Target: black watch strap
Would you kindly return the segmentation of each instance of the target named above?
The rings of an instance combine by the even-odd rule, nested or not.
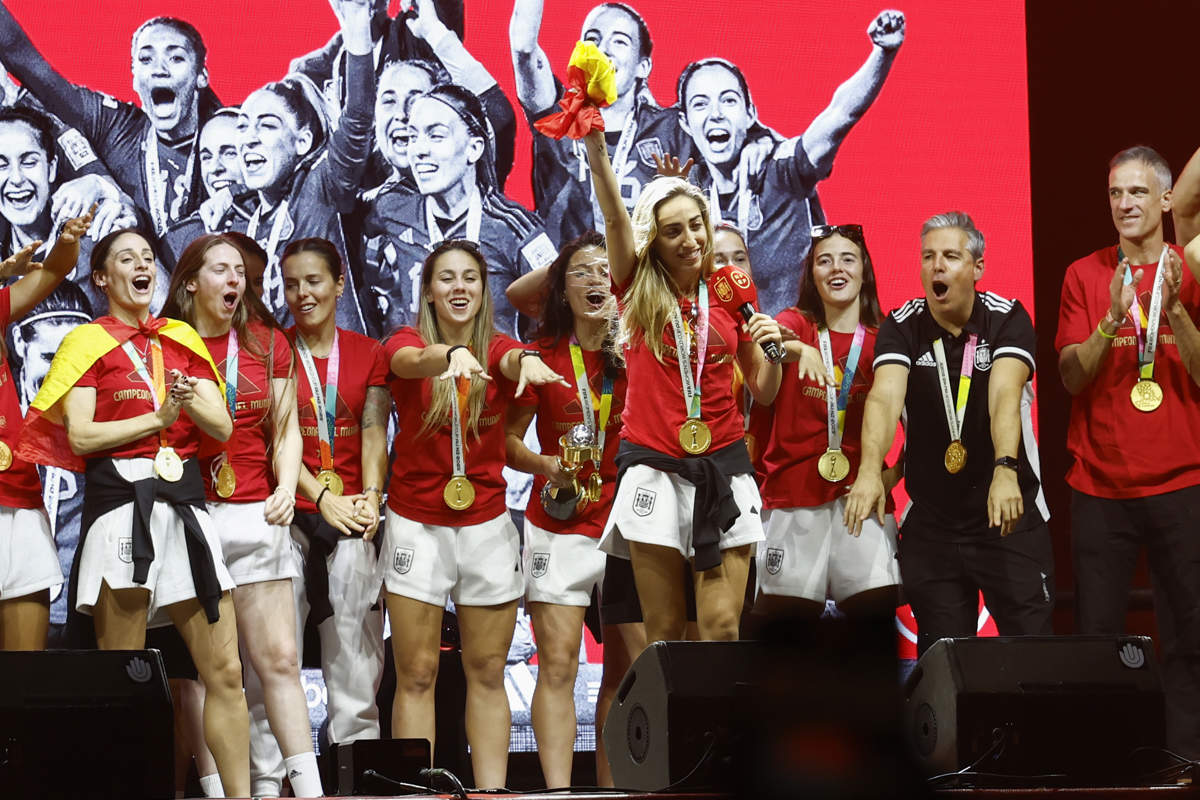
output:
[[[525,349],[521,351],[518,360],[519,362],[527,356],[535,356],[541,358],[542,354],[540,350],[532,349]]]
[[[1018,458],[1008,456],[1004,456],[996,459],[994,463],[994,467],[1006,467],[1018,472],[1020,463]]]

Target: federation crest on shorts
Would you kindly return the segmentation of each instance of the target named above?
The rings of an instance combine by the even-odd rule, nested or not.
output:
[[[641,487],[637,487],[633,500],[633,510],[636,515],[643,517],[649,516],[653,510],[656,498],[656,492]]]
[[[118,540],[118,556],[121,561],[128,564],[132,562],[132,537],[123,537]]]
[[[531,564],[531,576],[535,578],[541,578],[547,573],[550,558],[550,554],[546,552],[535,552],[532,557]]]
[[[768,573],[774,575],[779,573],[783,564],[784,554],[784,550],[780,548],[768,548],[767,552],[766,569]]]
[[[975,368],[980,371],[989,371],[992,365],[992,359],[989,344],[982,342],[977,345],[974,356]]]
[[[410,571],[413,561],[414,553],[411,548],[397,547],[394,553],[393,562],[393,567],[396,572],[400,574],[406,574]]]

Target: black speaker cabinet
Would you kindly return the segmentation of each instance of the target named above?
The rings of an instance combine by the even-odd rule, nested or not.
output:
[[[737,748],[745,729],[742,717],[754,681],[762,675],[766,649],[756,642],[654,642],[634,662],[621,682],[602,731],[616,787],[649,791],[700,785],[719,786],[724,783],[720,768]]]
[[[170,798],[174,796],[174,751],[172,699],[158,650],[135,651],[82,651],[0,652],[0,776],[4,797],[85,798],[137,797],[142,798]]]
[[[1146,759],[1134,753],[1140,748],[1162,748],[1164,741],[1164,705],[1159,673],[1150,639],[1136,636],[1063,636],[942,639],[930,646],[906,682],[904,721],[907,738],[923,771],[934,776],[971,767],[971,772],[1007,776],[1053,776],[1047,780],[1073,785],[1132,785],[1145,770]]]

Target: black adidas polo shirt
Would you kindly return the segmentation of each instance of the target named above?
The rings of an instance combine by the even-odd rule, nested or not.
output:
[[[987,386],[993,361],[999,358],[1019,358],[1034,371],[1035,334],[1031,318],[1019,302],[986,292],[977,294],[971,316],[959,337],[952,336],[935,321],[924,298],[913,299],[889,314],[879,329],[873,367],[894,363],[909,368],[905,406],[905,484],[913,503],[904,522],[904,533],[951,539],[999,536],[999,528],[988,528],[987,500],[993,473],[995,456],[991,436]],[[954,476],[945,469],[944,456],[951,439],[940,390],[932,342],[943,337],[951,386],[956,401],[964,348],[971,333],[978,334],[970,392],[964,415],[961,438],[968,454],[965,468]],[[1020,409],[1022,430],[1018,477],[1026,513],[1014,530],[1028,529],[1050,518],[1041,490],[1039,460],[1032,425],[1033,389],[1031,380],[1024,385]]]

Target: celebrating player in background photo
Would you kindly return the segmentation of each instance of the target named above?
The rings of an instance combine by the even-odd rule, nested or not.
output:
[[[53,530],[43,505],[38,471],[33,461],[15,457],[23,416],[6,352],[0,364],[0,534],[4,542],[0,570],[0,650],[42,650],[46,645],[50,619],[51,590],[62,583],[63,577],[54,543]],[[28,273],[10,287],[0,288],[0,325],[7,329],[10,321],[20,318],[45,299],[75,265],[80,240],[86,233],[92,218],[90,214],[67,222],[44,264],[30,270],[29,259],[39,243],[34,241],[4,262],[2,269]]]
[[[905,485],[912,501],[900,532],[899,554],[904,591],[919,627],[918,655],[940,638],[976,635],[980,590],[1001,636],[1050,635],[1054,600],[1053,559],[1047,522],[1049,514],[1041,489],[1039,459],[1032,426],[1032,378],[1036,345],[1032,321],[1021,304],[975,288],[984,273],[984,238],[968,214],[953,211],[928,218],[921,230],[921,280],[926,294],[891,312],[881,325],[875,342],[874,380],[864,408],[859,471],[845,505],[845,526],[856,535],[869,515],[886,525],[884,459],[891,446],[902,411],[906,414],[904,467]]]
[[[393,705],[392,736],[435,739],[434,701],[443,612],[448,597],[454,601],[462,643],[462,659],[466,680],[466,728],[476,786],[487,788],[505,786],[511,717],[503,672],[516,621],[517,602],[526,588],[520,566],[519,535],[505,505],[505,416],[511,403],[528,387],[556,382],[571,386],[543,362],[539,350],[521,350],[519,343],[493,328],[489,267],[476,244],[450,239],[435,247],[423,266],[418,327],[401,329],[386,342],[398,419],[394,451],[403,455],[393,461],[382,558],[397,685]]]
[[[284,252],[283,265],[286,297],[296,325],[288,332],[298,351],[297,397],[303,441],[303,459],[293,536],[304,556],[304,590],[301,594],[301,617],[315,624],[320,638],[320,663],[327,693],[328,737],[331,746],[381,736],[376,698],[384,665],[383,611],[378,602],[382,583],[376,540],[387,462],[387,424],[392,402],[387,389],[388,366],[380,342],[336,327],[336,306],[345,289],[344,268],[332,243],[315,238],[293,241]]]
[[[813,228],[813,246],[803,268],[798,302],[775,317],[778,323],[796,332],[799,340],[787,343],[788,361],[799,361],[795,368],[786,363],[781,389],[771,407],[774,421],[762,458],[766,543],[758,549],[756,613],[814,618],[824,613],[827,597],[835,601],[841,611],[851,616],[895,614],[899,570],[896,558],[896,529],[890,491],[900,479],[899,466],[885,469],[885,488],[888,493],[886,520],[865,519],[858,535],[851,536],[844,524],[846,490],[853,484],[859,463],[862,410],[872,381],[875,340],[881,318],[874,267],[859,224]]]
[[[300,452],[300,438],[296,414],[296,392],[290,344],[256,294],[247,293],[243,256],[233,242],[219,235],[208,235],[193,242],[182,254],[173,275],[163,315],[187,321],[201,335],[225,382],[225,404],[234,423],[234,432],[220,453],[202,460],[207,507],[218,529],[225,563],[236,584],[233,594],[244,656],[258,680],[247,680],[247,702],[252,710],[263,705],[292,774],[291,783],[297,797],[322,795],[311,739],[306,704],[299,674],[292,579],[299,577],[290,536]]]
[[[825,221],[816,192],[817,183],[829,176],[840,144],[878,96],[906,34],[905,17],[900,11],[883,11],[870,23],[867,33],[873,47],[862,67],[836,90],[831,101],[801,135],[779,143],[758,173],[741,164],[744,145],[760,118],[741,68],[721,58],[710,58],[691,63],[681,72],[677,87],[681,127],[691,138],[700,159],[690,177],[708,193],[714,221],[723,219],[735,224],[746,238],[752,260],[757,266],[756,278],[762,310],[773,315],[794,303],[810,243],[809,228]]]
[[[1200,553],[1194,511],[1200,500],[1200,336],[1194,319],[1200,310],[1200,285],[1183,266],[1178,247],[1164,242],[1164,216],[1172,210],[1172,174],[1166,160],[1150,147],[1136,146],[1116,154],[1108,165],[1108,198],[1118,241],[1070,264],[1063,280],[1057,341],[1061,379],[1072,397],[1067,446],[1074,460],[1065,478],[1071,487],[1071,541],[1076,593],[1076,632],[1109,635],[1124,633],[1131,581],[1143,546],[1151,579],[1162,647],[1168,747],[1188,757],[1200,757]],[[1186,170],[1181,188],[1186,202],[1194,207],[1197,175]],[[1190,221],[1179,216],[1177,230],[1186,235]],[[1131,453],[1129,442],[1135,436],[1139,446]]]
[[[517,312],[504,293],[509,284],[520,275],[550,263],[557,253],[536,215],[502,194],[495,180],[494,146],[482,105],[472,92],[456,84],[441,84],[408,100],[408,139],[404,150],[419,193],[415,195],[398,184],[373,196],[364,231],[368,239],[386,235],[397,249],[400,243],[415,243],[421,251],[453,238],[478,244],[491,271],[488,277],[497,330],[513,337],[527,325],[519,323]],[[393,315],[399,319],[407,308],[409,322],[417,303],[420,272],[412,255],[400,255],[394,265],[383,269],[395,275],[390,303],[400,306]],[[394,252],[413,253],[412,247]]]
[[[68,82],[44,59],[6,7],[0,5],[0,52],[4,64],[46,109],[83,134],[107,166],[120,189],[132,197],[135,205],[151,224],[155,236],[163,236],[170,223],[192,212],[203,198],[195,162],[195,137],[203,121],[221,105],[210,88],[205,62],[207,50],[197,29],[187,22],[169,17],[155,17],[143,23],[132,35],[133,87],[139,97],[141,108]]]
[[[594,6],[583,22],[580,40],[594,43],[616,68],[617,100],[601,110],[610,157],[626,209],[632,209],[643,186],[655,177],[655,156],[668,152],[686,157],[690,149],[673,110],[660,108],[646,85],[652,66],[651,54],[653,46],[648,27],[640,14],[626,3],[610,2]],[[582,141],[550,138],[533,129],[533,187],[536,209],[558,245],[570,241],[589,229],[604,230],[605,221],[589,179],[587,158]],[[531,124],[553,113],[563,86],[554,74],[538,39],[543,20],[543,0],[515,0],[509,30],[518,98]]]
[[[92,250],[91,277],[108,298],[109,315],[75,329],[64,339],[28,415],[19,453],[27,461],[88,472],[80,549],[70,579],[70,601],[76,611],[92,615],[97,642],[102,649],[143,649],[148,628],[173,623],[184,639],[205,687],[205,738],[215,757],[224,790],[236,796],[248,794],[248,727],[231,590],[234,584],[223,563],[219,536],[205,508],[204,487],[197,458],[204,435],[219,442],[228,439],[233,427],[221,396],[223,385],[202,340],[187,323],[155,318],[149,312],[157,268],[151,242],[136,230],[111,232]]]

